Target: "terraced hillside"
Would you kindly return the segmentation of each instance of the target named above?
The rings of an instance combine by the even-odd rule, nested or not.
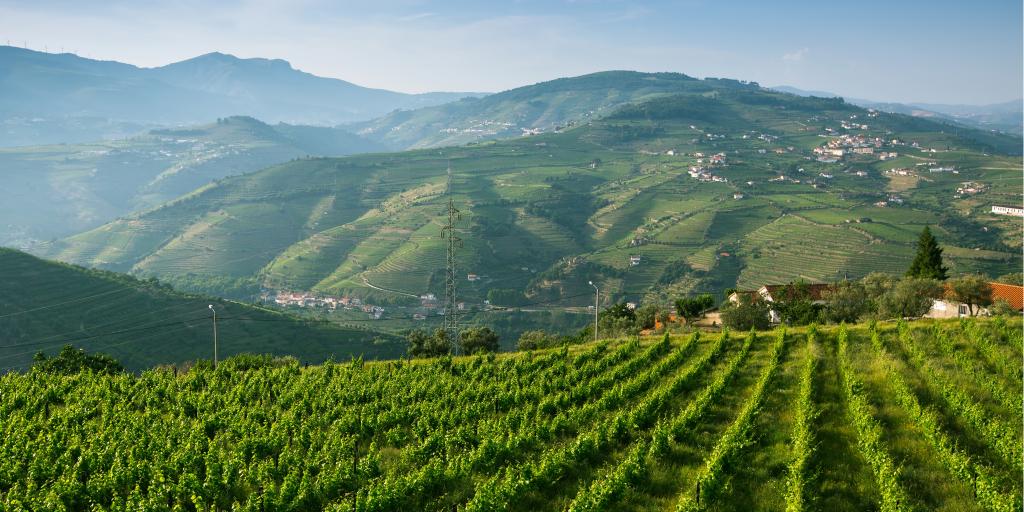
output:
[[[461,211],[459,265],[461,298],[479,306],[492,290],[521,292],[522,300],[503,304],[587,305],[590,279],[600,283],[605,300],[667,299],[691,292],[781,283],[801,277],[817,281],[861,276],[871,271],[900,272],[908,266],[916,234],[929,225],[943,244],[951,271],[1001,274],[1020,269],[1020,219],[989,214],[992,204],[1022,204],[1022,167],[1019,138],[960,129],[955,134],[930,121],[864,110],[833,99],[801,98],[734,81],[686,79],[690,93],[655,98],[558,133],[456,147],[292,162],[247,175],[225,179],[154,209],[51,244],[43,253],[62,260],[195,285],[209,278],[228,278],[270,288],[350,295],[382,304],[416,304],[423,293],[443,294],[443,247],[439,235],[447,202],[447,170],[451,169],[451,197]],[[841,159],[820,152],[843,151]],[[960,193],[968,181],[975,192]]]
[[[6,417],[0,444],[0,505],[11,510],[116,508],[127,502],[155,509],[450,510],[631,510],[1011,511],[1021,508],[1021,321],[924,322],[739,334],[715,333],[599,343],[559,350],[426,361],[328,364],[306,368],[287,362],[228,361],[216,370],[200,366],[182,374],[161,369],[138,376],[15,374],[0,376],[0,409]],[[52,438],[60,438],[63,451],[50,448]]]
[[[27,248],[41,241],[66,236],[96,227],[128,213],[147,209],[191,191],[211,181],[261,169],[270,165],[309,155],[338,156],[381,149],[380,145],[338,129],[280,124],[272,127],[252,118],[232,117],[207,125],[178,129],[161,129],[125,139],[83,144],[6,148],[0,149],[0,179],[4,184],[4,199],[0,204],[0,245]]]
[[[329,358],[344,360],[354,356],[372,358],[397,357],[405,352],[404,343],[389,336],[369,331],[308,322],[291,316],[234,302],[180,294],[151,281],[140,281],[127,276],[44,261],[18,251],[0,248],[0,372],[27,368],[36,352],[55,353],[66,343],[92,351],[99,350],[113,355],[129,368],[137,370],[159,365],[213,358],[212,317],[207,305],[213,304],[218,314],[218,351],[220,357],[249,352],[296,356],[307,362],[321,362]]]
[[[397,150],[458,145],[492,139],[502,139],[557,130],[601,117],[624,105],[667,94],[710,92],[715,88],[704,81],[677,73],[643,73],[628,71],[609,71],[539,83],[481,97],[467,97],[457,101],[413,110],[397,110],[379,118],[346,126],[354,132]]]

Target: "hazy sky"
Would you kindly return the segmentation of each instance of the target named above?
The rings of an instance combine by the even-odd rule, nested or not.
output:
[[[1022,9],[1020,0],[952,1],[712,1],[541,0],[479,1],[376,0],[371,2],[312,0],[223,0],[218,2],[137,0],[0,0],[0,42],[57,52],[61,48],[93,58],[117,60],[143,66],[156,66],[214,51],[245,57],[284,58],[301,70],[365,85],[403,91],[497,91],[549,79],[611,69],[683,72],[697,77],[718,76],[828,91],[852,97],[901,102],[994,103],[1022,97]]]

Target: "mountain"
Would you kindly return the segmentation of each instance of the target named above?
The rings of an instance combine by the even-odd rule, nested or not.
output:
[[[885,102],[856,98],[843,98],[849,102],[867,108],[871,108],[887,112],[911,115],[917,117],[933,118],[937,120],[954,122],[967,126],[980,129],[1001,131],[1014,134],[1021,134],[1024,130],[1024,99],[988,105],[958,105],[919,103],[903,103]],[[827,97],[840,97],[840,95],[823,91],[810,91],[788,86],[775,86],[773,90],[804,96]]]
[[[208,305],[214,304],[218,317],[218,355],[222,358],[241,353],[266,353],[295,356],[307,362],[320,362],[332,357],[339,360],[361,355],[371,358],[400,356],[404,351],[404,344],[386,335],[363,330],[309,322],[287,315],[234,302],[199,296],[184,295],[154,281],[141,281],[128,276],[45,261],[15,250],[0,249],[0,372],[28,367],[35,352],[56,353],[65,343],[88,350],[109,353],[129,368],[139,370],[157,365],[212,358],[212,320]]]
[[[439,236],[446,219],[448,171],[451,167],[451,197],[462,214],[456,226],[463,245],[457,250],[458,294],[468,310],[501,304],[545,313],[588,304],[594,293],[587,281],[598,283],[604,300],[642,299],[665,302],[688,293],[781,283],[800,278],[817,281],[860,276],[872,271],[902,273],[910,261],[918,234],[927,224],[944,245],[947,264],[956,272],[1007,273],[1021,266],[1019,225],[1014,218],[990,215],[990,204],[1022,204],[1021,138],[950,126],[908,116],[868,111],[836,99],[804,98],[734,81],[695,80],[690,93],[659,96],[555,133],[455,147],[347,157],[304,159],[225,179],[176,200],[40,248],[48,257],[177,282],[200,283],[205,279],[230,278],[277,290],[311,290],[355,297],[400,308],[408,317],[421,311],[421,294],[445,295],[445,242]],[[841,157],[821,153],[829,142],[839,147],[848,142]]]
[[[162,125],[193,124],[235,115],[253,116],[272,123],[328,125],[372,119],[399,108],[409,109],[439,104],[468,96],[464,93],[407,94],[363,87],[342,80],[320,77],[294,69],[285,60],[243,59],[220,53],[213,53],[156,68],[142,68],[122,63],[87,59],[71,54],[52,54],[0,45],[0,121],[10,140],[2,145],[25,145],[31,134],[40,132],[34,124],[78,125],[79,129],[64,129],[59,138],[44,137],[29,144],[98,140],[105,131],[123,131],[132,125]]]
[[[221,178],[253,171],[306,155],[344,155],[381,149],[380,145],[339,129],[281,124],[271,126],[250,117],[230,117],[211,124],[178,129],[159,129],[128,139],[82,144],[0,148],[0,179],[3,183],[4,199],[0,204],[0,244],[26,248],[42,240],[61,237],[92,228],[134,211],[145,210]]]
[[[509,90],[480,98],[470,97],[451,103],[409,111],[404,110],[393,112],[381,118],[347,126],[354,132],[397,149],[405,149],[457,145],[489,139],[516,137],[531,133],[550,132],[604,115],[620,106],[665,94],[710,92],[714,87],[707,81],[676,73],[643,73],[628,71],[609,71],[568,78],[564,78]]]

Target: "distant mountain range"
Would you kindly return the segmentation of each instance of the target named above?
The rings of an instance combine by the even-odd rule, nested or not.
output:
[[[945,104],[884,102],[859,98],[844,97],[846,101],[859,106],[889,112],[956,122],[972,127],[1021,134],[1024,130],[1024,99],[1020,99],[1001,103],[986,105],[953,105]],[[842,97],[841,95],[825,91],[805,90],[787,86],[777,86],[772,89],[802,96],[831,97]]]
[[[239,175],[304,156],[337,156],[382,149],[380,145],[338,128],[282,124],[270,125],[249,117],[229,117],[211,123],[180,128],[153,129],[145,134],[113,141],[10,148],[0,148],[0,179],[3,183],[4,199],[0,203],[0,245],[27,248],[42,240],[65,236],[95,227],[128,213],[147,209],[230,175]]]
[[[449,102],[477,93],[446,93],[407,94],[363,87],[338,79],[320,77],[294,69],[287,61],[260,58],[242,59],[218,52],[155,68],[142,68],[123,63],[88,59],[71,54],[53,54],[0,45],[0,146],[91,141],[111,134],[118,135],[152,125],[194,124],[234,115],[249,115],[265,121],[329,126],[371,119],[398,109],[411,109]]]

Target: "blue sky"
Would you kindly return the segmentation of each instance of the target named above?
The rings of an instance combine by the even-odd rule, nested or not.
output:
[[[366,2],[311,0],[224,0],[219,2],[135,0],[0,0],[0,42],[40,49],[73,51],[94,58],[117,60],[143,66],[156,66],[217,50],[243,57],[284,58],[300,69],[369,86],[409,92],[439,90],[496,91],[560,77],[610,69],[683,72],[697,77],[718,76],[834,92],[846,96],[888,101],[983,104],[1019,99],[1022,94],[1022,9],[1020,0],[972,2],[929,1],[839,2],[552,0],[472,1],[381,0]]]

